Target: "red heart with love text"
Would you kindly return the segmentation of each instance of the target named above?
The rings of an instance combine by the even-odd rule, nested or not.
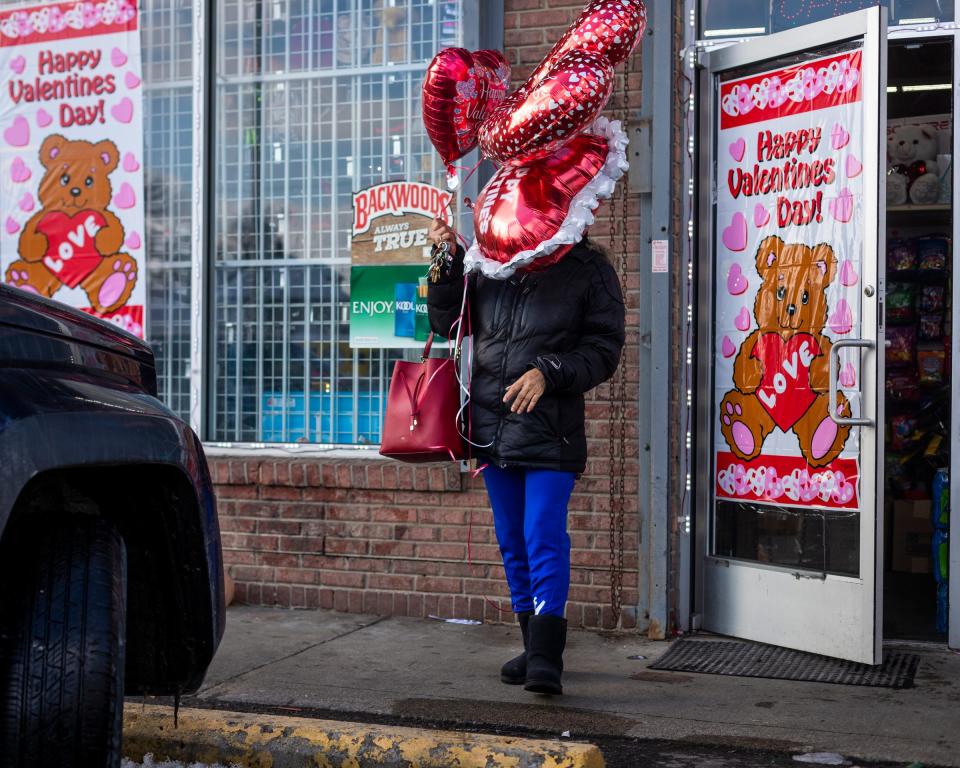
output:
[[[785,341],[779,334],[769,333],[761,336],[754,346],[751,356],[760,360],[763,367],[763,375],[756,395],[779,428],[786,433],[802,417],[814,402],[817,396],[810,386],[810,365],[815,357],[821,355],[821,349],[812,335],[805,333],[796,334]]]
[[[37,231],[45,235],[48,240],[48,248],[43,260],[44,265],[66,285],[72,288],[77,286],[101,263],[102,257],[95,246],[95,238],[98,231],[105,226],[106,221],[101,213],[91,210],[84,210],[70,216],[60,211],[52,212],[44,216],[36,227]]]

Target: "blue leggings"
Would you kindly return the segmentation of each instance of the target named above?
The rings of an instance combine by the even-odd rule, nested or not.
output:
[[[569,472],[516,468],[501,469],[490,464],[483,473],[493,512],[496,533],[511,594],[512,607],[515,612],[532,612],[563,617],[570,583],[570,540],[566,529],[567,507],[575,482],[575,473]]]

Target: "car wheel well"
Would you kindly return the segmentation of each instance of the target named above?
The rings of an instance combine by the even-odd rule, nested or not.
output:
[[[21,492],[0,541],[0,548],[29,546],[29,533],[56,523],[57,519],[82,515],[98,515],[114,523],[125,541],[128,563],[126,692],[132,693],[172,694],[197,688],[214,649],[209,624],[212,599],[198,501],[191,480],[175,465],[116,465],[49,470],[34,477]]]

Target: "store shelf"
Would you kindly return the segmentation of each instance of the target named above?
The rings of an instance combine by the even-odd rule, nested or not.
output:
[[[949,224],[951,220],[952,205],[948,204],[934,204],[930,205],[911,205],[887,206],[887,225],[940,224]]]

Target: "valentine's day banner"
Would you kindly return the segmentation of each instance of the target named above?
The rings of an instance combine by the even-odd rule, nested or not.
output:
[[[136,0],[104,0],[100,2],[63,2],[1,9],[0,14],[0,265],[5,283],[62,302],[108,320],[138,336],[144,337],[144,210],[143,205],[141,63],[139,21]]]
[[[722,82],[719,95],[716,188],[715,440],[716,497],[779,506],[857,509],[859,504],[859,436],[856,428],[837,425],[829,416],[829,353],[835,340],[860,336],[859,278],[863,257],[862,161],[864,156],[861,54],[859,49]],[[859,358],[855,351],[842,351],[837,415],[860,415]]]
[[[354,217],[351,239],[350,346],[360,348],[422,348],[429,334],[426,300],[426,274],[430,261],[430,244],[426,236],[434,217],[450,221],[452,193],[420,182],[390,181],[356,192],[353,198]]]

